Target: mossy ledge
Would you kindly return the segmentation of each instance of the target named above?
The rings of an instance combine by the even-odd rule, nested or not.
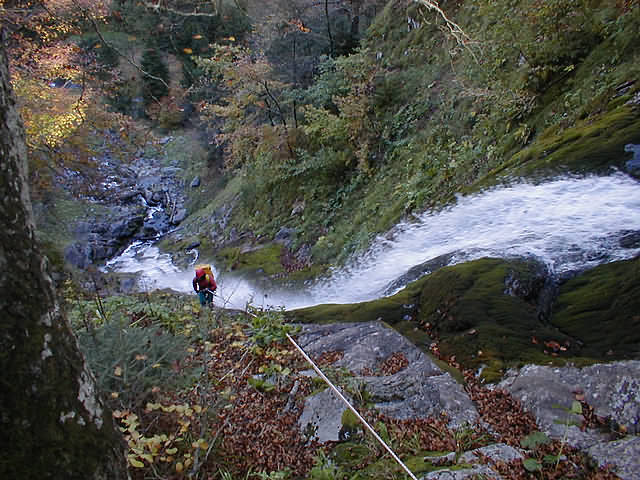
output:
[[[640,271],[640,258],[602,266],[581,274],[561,286],[560,295],[552,305],[553,315],[549,319],[541,305],[548,296],[551,280],[543,267],[532,260],[483,259],[443,268],[412,283],[396,295],[373,301],[349,305],[323,305],[286,312],[290,321],[318,323],[384,321],[402,333],[421,349],[428,352],[432,342],[437,340],[440,353],[446,358],[453,358],[464,368],[478,369],[486,382],[498,381],[507,368],[527,364],[574,364],[581,365],[624,358],[639,358],[640,320],[639,288],[634,281]]]

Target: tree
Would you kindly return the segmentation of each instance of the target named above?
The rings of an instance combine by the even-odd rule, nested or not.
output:
[[[110,414],[102,405],[97,393],[93,377],[86,367],[75,338],[57,300],[47,264],[35,239],[35,231],[27,183],[27,158],[23,126],[19,117],[10,81],[3,33],[0,48],[0,218],[2,226],[0,233],[0,426],[2,433],[0,444],[0,478],[122,479],[126,477],[124,459]]]

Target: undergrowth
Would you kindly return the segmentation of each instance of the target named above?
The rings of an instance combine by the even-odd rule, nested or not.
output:
[[[234,479],[264,478],[269,479],[400,479],[403,470],[388,456],[382,446],[360,426],[356,418],[342,418],[350,433],[340,442],[319,443],[302,432],[298,422],[306,397],[327,386],[300,372],[310,368],[285,337],[297,333],[280,311],[250,308],[245,312],[201,309],[192,297],[157,292],[149,294],[104,298],[88,298],[70,303],[70,316],[84,352],[127,445],[128,463],[132,479],[177,479],[181,478]],[[315,359],[334,382],[350,393],[366,420],[416,474],[443,468],[460,469],[468,466],[455,463],[466,451],[500,441],[520,448],[538,430],[534,420],[507,393],[499,390],[488,390],[467,371],[466,386],[487,428],[478,425],[448,426],[448,417],[397,420],[377,413],[357,375],[332,365],[343,356],[338,352],[326,352]],[[591,469],[586,458],[560,441],[529,446],[528,462],[494,463],[488,458],[482,460],[506,478],[527,479],[535,460],[536,478],[614,478],[609,474]],[[367,375],[392,375],[407,367],[406,357],[395,353]]]

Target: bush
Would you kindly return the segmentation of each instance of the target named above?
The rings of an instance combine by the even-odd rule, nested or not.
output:
[[[122,324],[118,321],[109,321],[92,331],[82,330],[78,335],[80,346],[86,357],[88,364],[96,377],[99,389],[107,395],[117,407],[132,408],[141,407],[145,403],[148,394],[153,387],[162,385],[163,389],[180,386],[186,379],[181,364],[187,353],[187,338],[183,336],[175,336],[163,331],[158,326],[144,327],[134,327]],[[175,375],[179,371],[183,375]]]

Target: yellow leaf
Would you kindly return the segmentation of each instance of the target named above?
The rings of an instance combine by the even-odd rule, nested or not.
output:
[[[166,450],[166,453],[170,455],[175,455],[173,454],[177,453],[178,449],[174,447]]]
[[[185,54],[192,54],[193,52],[194,51],[190,48],[184,48],[183,51]]]
[[[176,472],[180,473],[184,470],[184,466],[182,462],[178,462],[177,464],[176,462],[175,468]]]
[[[117,392],[112,392],[111,394],[111,398],[114,398],[115,399],[119,397],[119,393]]]
[[[195,35],[191,38],[198,40],[203,38],[202,35],[198,34],[196,35]]]
[[[116,366],[114,370],[114,374],[117,376],[121,376],[122,374],[122,368],[120,366]]]
[[[136,468],[142,468],[144,467],[144,463],[131,456],[129,456],[128,459],[130,465]]]

